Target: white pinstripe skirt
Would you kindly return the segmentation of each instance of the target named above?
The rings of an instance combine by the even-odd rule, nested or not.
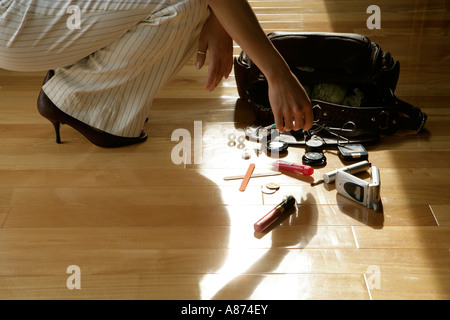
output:
[[[108,0],[104,1],[90,0],[71,1],[67,0],[0,0],[0,68],[18,71],[37,71],[55,69],[55,76],[46,83],[43,90],[56,106],[66,113],[94,127],[112,134],[127,137],[139,137],[153,99],[153,98],[166,82],[183,66],[196,50],[199,33],[209,13],[206,0]],[[73,12],[67,10],[71,4],[79,7],[80,29],[70,28],[68,21],[74,17]]]

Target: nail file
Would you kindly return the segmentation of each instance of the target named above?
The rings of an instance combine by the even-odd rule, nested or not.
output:
[[[247,185],[249,181],[255,167],[255,164],[253,163],[251,164],[250,164],[239,189],[241,191],[245,191]]]
[[[281,172],[277,171],[278,172],[273,171],[275,172],[257,173],[253,173],[251,176],[251,178],[260,177],[273,176],[277,175],[281,175]],[[242,179],[246,176],[244,175],[239,175],[235,176],[229,176],[222,178],[225,180],[233,180]]]

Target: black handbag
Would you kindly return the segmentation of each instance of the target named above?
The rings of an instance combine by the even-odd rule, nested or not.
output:
[[[314,119],[316,124],[337,129],[345,127],[350,121],[356,129],[382,134],[392,134],[399,128],[421,131],[428,116],[418,108],[399,99],[394,95],[400,71],[400,63],[394,60],[389,52],[383,51],[377,43],[372,42],[364,35],[344,33],[296,33],[274,32],[267,36],[285,59],[294,75],[298,78],[309,94],[313,105]],[[255,109],[258,121],[263,125],[273,124],[274,120],[268,97],[268,86],[266,78],[244,51],[234,61],[235,77],[240,98],[250,103]]]

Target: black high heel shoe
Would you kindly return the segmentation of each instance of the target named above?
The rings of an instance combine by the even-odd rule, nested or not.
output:
[[[37,102],[37,107],[40,114],[51,122],[55,129],[57,143],[61,143],[60,130],[60,124],[66,124],[77,130],[95,145],[108,148],[120,147],[143,142],[147,140],[147,134],[142,130],[140,137],[123,137],[114,135],[100,130],[90,126],[71,116],[65,113],[55,106],[45,93],[41,89]],[[54,75],[54,71],[50,69],[43,83],[44,84]]]

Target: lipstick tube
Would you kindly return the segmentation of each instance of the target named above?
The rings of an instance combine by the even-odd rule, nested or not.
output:
[[[258,221],[254,224],[254,230],[257,232],[262,232],[275,222],[283,213],[287,212],[293,208],[294,208],[296,204],[296,200],[293,196],[289,196],[289,197],[279,204],[273,209]]]

